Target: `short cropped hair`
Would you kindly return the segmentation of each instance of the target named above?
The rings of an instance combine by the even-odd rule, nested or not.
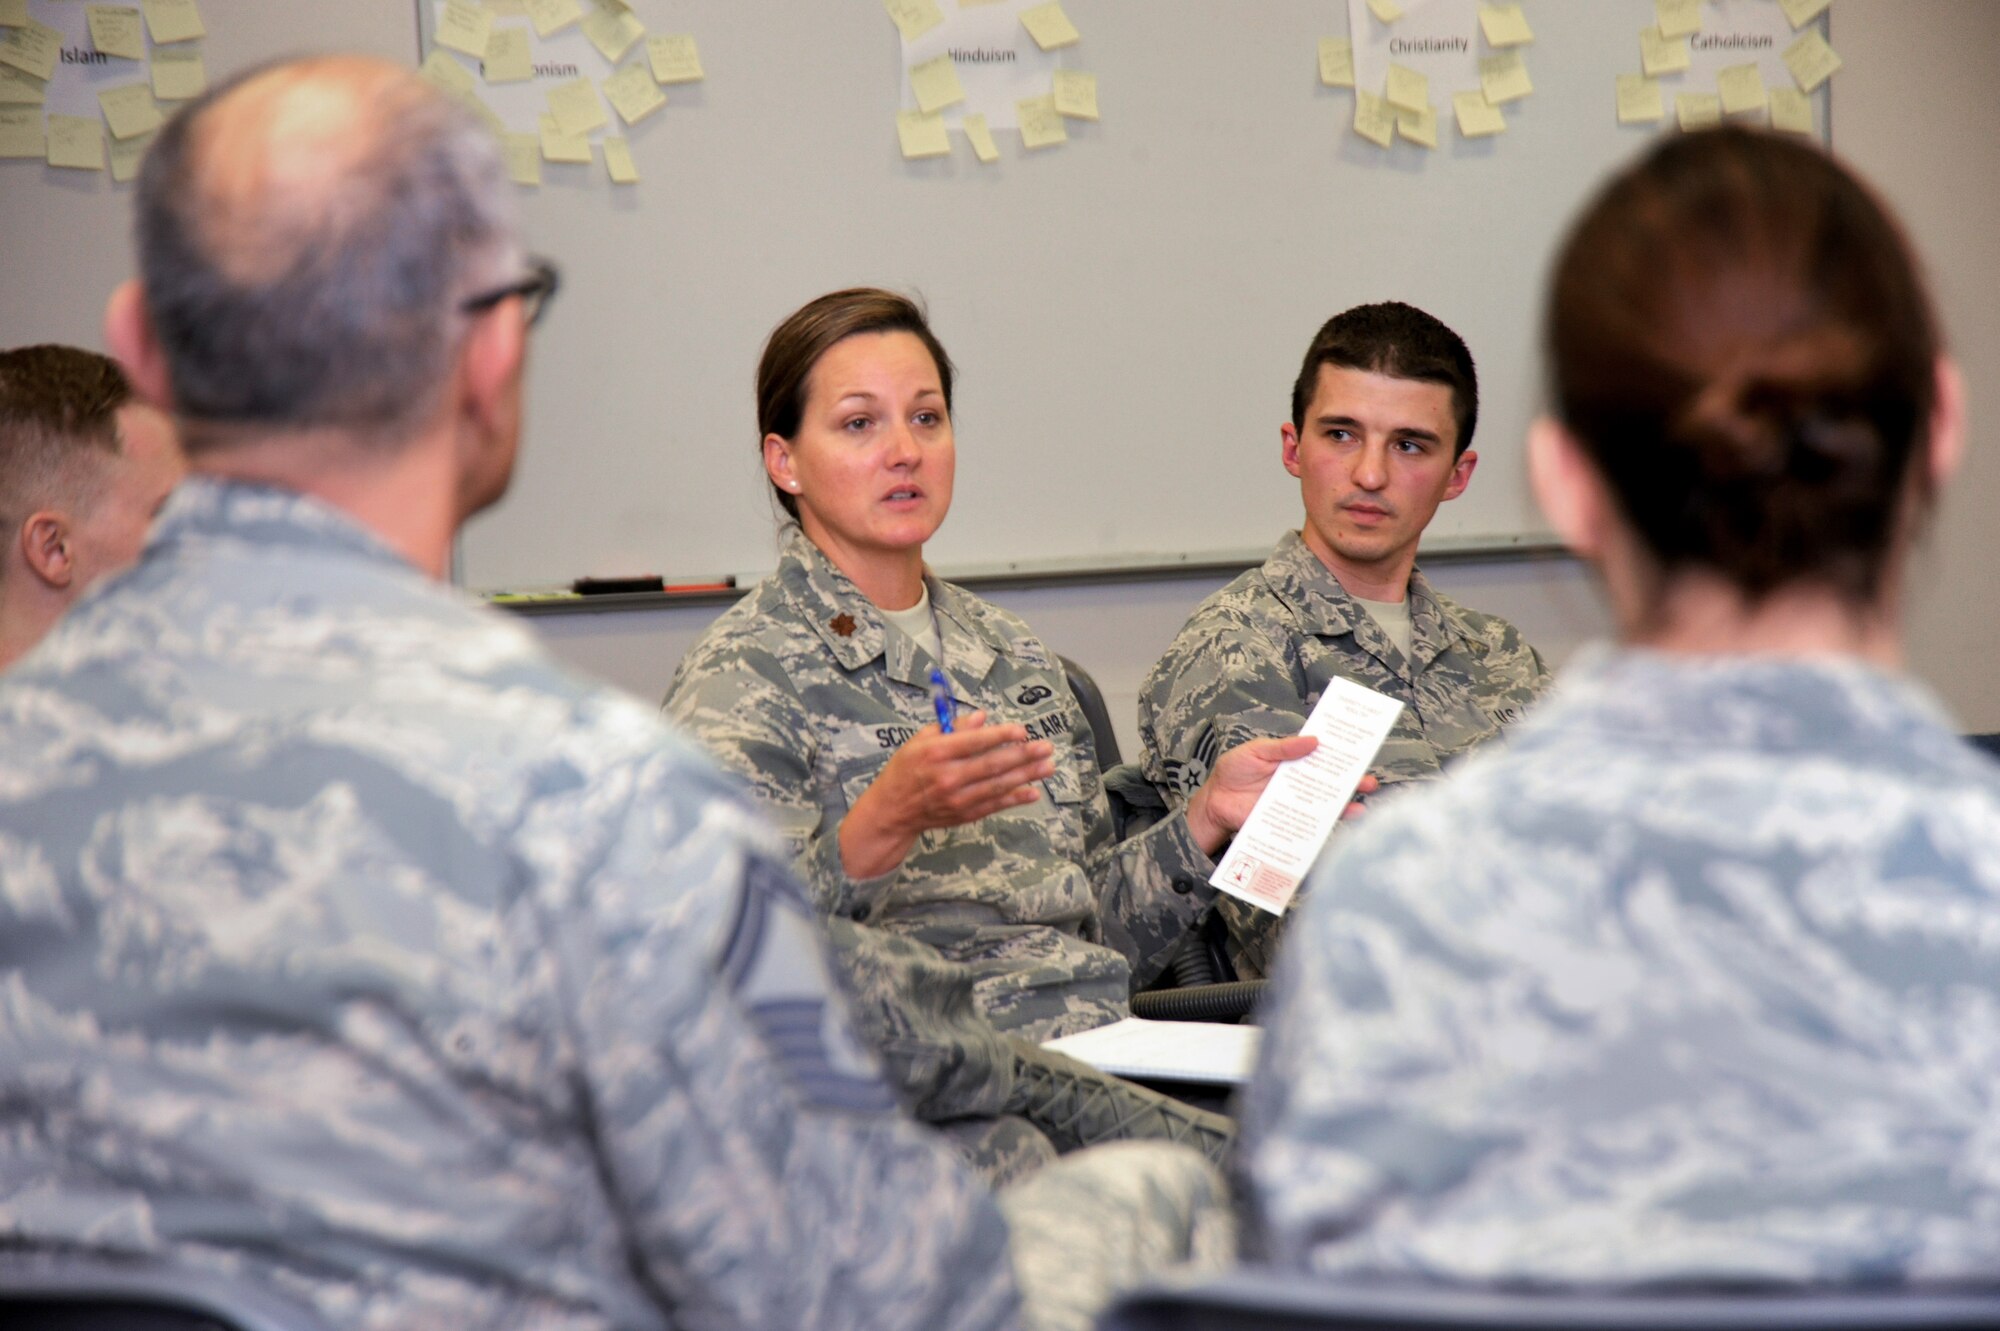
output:
[[[1913,495],[1927,504],[1930,480],[1925,451],[1934,408],[1941,332],[1915,256],[1891,211],[1869,188],[1816,146],[1764,131],[1730,127],[1670,138],[1610,182],[1585,208],[1556,258],[1545,329],[1555,413],[1581,444],[1664,578],[1696,569],[1719,575],[1753,603],[1789,586],[1814,585],[1863,604],[1878,596]]]
[[[462,323],[457,305],[480,285],[506,279],[503,265],[516,260],[507,188],[496,138],[465,108],[417,79],[388,87],[353,128],[363,147],[327,187],[288,193],[261,183],[251,203],[227,196],[209,122],[217,104],[278,66],[265,65],[241,73],[197,99],[169,122],[145,157],[137,197],[137,242],[145,298],[163,353],[178,414],[194,426],[209,422],[287,430],[333,428],[395,444],[435,406]],[[198,430],[188,438],[192,449],[203,446]]]
[[[1292,392],[1292,425],[1302,432],[1322,364],[1393,377],[1439,384],[1451,389],[1457,434],[1453,457],[1461,456],[1472,441],[1478,413],[1478,393],[1475,363],[1464,341],[1445,324],[1422,310],[1398,301],[1356,306],[1332,318],[1319,330],[1306,354]]]
[[[53,506],[81,509],[93,501],[106,475],[105,463],[122,447],[116,412],[131,400],[129,385],[117,364],[104,356],[71,347],[47,344],[0,351],[0,518],[11,531],[37,509]]]

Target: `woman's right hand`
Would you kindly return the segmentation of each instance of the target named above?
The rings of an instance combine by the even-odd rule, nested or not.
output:
[[[942,734],[935,724],[927,725],[899,748],[843,819],[838,835],[843,868],[851,879],[873,878],[898,868],[924,831],[972,823],[994,812],[1034,802],[1039,794],[1033,784],[1054,774],[1053,747],[1048,741],[1027,742],[1027,731],[1020,725],[987,726],[984,711],[962,716],[953,734]]]

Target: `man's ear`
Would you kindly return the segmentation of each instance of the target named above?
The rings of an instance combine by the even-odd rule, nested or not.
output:
[[[487,432],[511,427],[509,418],[514,409],[512,390],[523,367],[527,331],[525,321],[504,309],[484,313],[474,320],[460,357],[459,391],[460,403],[467,414]]]
[[[1531,424],[1528,435],[1528,458],[1531,486],[1537,502],[1555,533],[1572,552],[1590,561],[1603,552],[1608,501],[1603,482],[1574,437],[1555,419],[1541,415]]]
[[[118,285],[107,303],[104,325],[104,338],[111,357],[119,363],[136,397],[168,413],[173,410],[170,377],[167,371],[162,350],[155,335],[141,285],[135,278]]]
[[[28,517],[20,529],[19,538],[23,559],[35,577],[52,590],[63,591],[70,588],[76,577],[68,516],[58,511],[39,510]]]
[[[1478,451],[1468,448],[1455,459],[1442,499],[1447,501],[1455,499],[1461,495],[1468,486],[1476,468],[1479,458]]]
[[[1287,421],[1281,424],[1281,458],[1287,472],[1296,477],[1301,476],[1301,464],[1298,456],[1300,443],[1298,430],[1291,422]]]
[[[1959,368],[1950,357],[1940,356],[1936,366],[1935,403],[1929,430],[1929,477],[1933,490],[1941,489],[1957,470],[1963,458],[1965,443],[1964,386]]]

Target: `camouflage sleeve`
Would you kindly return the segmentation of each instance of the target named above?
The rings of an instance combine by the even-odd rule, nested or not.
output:
[[[1143,683],[1138,706],[1146,773],[1173,806],[1181,806],[1206,779],[1219,755],[1253,738],[1296,734],[1306,722],[1305,681],[1288,655],[1253,618],[1215,609],[1199,614],[1184,627]]]
[[[871,879],[853,879],[846,873],[839,848],[839,819],[828,820],[813,771],[811,719],[778,660],[766,653],[746,649],[691,654],[677,671],[662,707],[665,715],[699,743],[725,769],[746,781],[759,807],[779,830],[821,915],[871,914],[896,878],[893,872]]]
[[[634,773],[608,807],[530,830],[532,842],[573,870],[569,900],[544,901],[549,962],[578,1051],[579,1091],[635,1272],[687,1326],[1010,1327],[1017,1316],[1006,1225],[992,1198],[938,1139],[901,1113],[835,988],[808,904],[749,810],[716,779],[671,752]]]

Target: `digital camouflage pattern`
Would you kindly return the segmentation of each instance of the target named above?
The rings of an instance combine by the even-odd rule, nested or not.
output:
[[[924,835],[898,870],[864,882],[848,878],[840,863],[839,822],[901,744],[934,719],[929,680],[932,659],[906,635],[888,628],[869,600],[795,528],[789,532],[777,570],[713,625],[681,662],[667,694],[665,712],[745,780],[786,839],[819,909],[921,942],[976,973],[976,1001],[999,1029],[1040,1041],[1127,1016],[1130,991],[1152,979],[1215,894],[1206,884],[1214,864],[1195,844],[1178,814],[1123,843],[1115,841],[1092,738],[1056,658],[1017,618],[949,584],[928,580],[946,659],[942,664],[961,710],[984,709],[995,724],[1017,723],[1054,745],[1057,768],[1037,803]]]
[[[1324,1273],[1416,1275],[1429,1280],[1618,1283],[1683,1279],[1801,1282],[1992,1281],[2000,1248],[2000,768],[1965,745],[1921,689],[1849,659],[1684,658],[1630,651],[1581,662],[1505,746],[1470,758],[1446,780],[1378,808],[1322,863],[1273,985],[1262,1056],[1243,1105],[1243,1157],[1256,1250],[1270,1261]]]
[[[1205,781],[1218,755],[1252,738],[1297,734],[1331,678],[1347,679],[1404,702],[1404,709],[1370,769],[1384,787],[1436,777],[1447,762],[1486,742],[1523,715],[1550,682],[1547,666],[1510,623],[1460,606],[1432,588],[1420,571],[1412,571],[1409,590],[1415,660],[1408,659],[1295,532],[1288,532],[1266,563],[1236,578],[1201,604],[1142,684],[1138,717],[1145,775],[1176,809]],[[1232,955],[1243,978],[1267,976],[1285,919],[1226,896],[1217,905],[1230,929]]]
[[[333,509],[278,491],[195,481],[169,502],[142,563],[81,603],[0,687],[0,1161],[0,1241],[12,1248],[165,1256],[304,1300],[339,1327],[1009,1327],[1019,1318],[1006,1218],[938,1138],[904,1116],[831,986],[815,919],[776,842],[729,782],[638,705],[554,669],[521,626],[438,587]]]

